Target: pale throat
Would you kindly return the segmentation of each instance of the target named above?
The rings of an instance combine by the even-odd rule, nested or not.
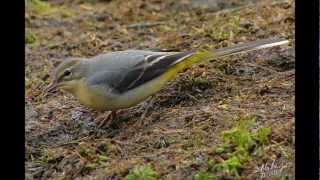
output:
[[[97,95],[93,91],[89,89],[85,81],[86,80],[78,80],[74,85],[73,87],[77,87],[69,90],[69,92],[73,94],[79,101],[82,104],[91,108],[96,109],[100,109],[102,105],[100,101],[103,100],[101,97],[97,97]]]

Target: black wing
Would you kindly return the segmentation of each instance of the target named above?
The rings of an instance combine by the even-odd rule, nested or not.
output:
[[[119,82],[113,84],[117,84],[112,87],[116,92],[122,93],[135,88],[157,77],[158,77],[167,71],[173,65],[181,61],[190,56],[195,52],[191,51],[189,52],[185,52],[172,54],[160,55],[152,55],[146,56],[144,60],[136,64],[133,68],[129,69],[128,70],[123,76]]]

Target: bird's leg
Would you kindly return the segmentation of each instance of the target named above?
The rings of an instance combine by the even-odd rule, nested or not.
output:
[[[149,98],[147,104],[146,104],[143,106],[142,107],[144,108],[144,112],[142,114],[140,118],[142,120],[145,118],[148,111],[153,104],[154,102],[154,97],[152,96],[150,97]]]
[[[102,114],[102,116],[100,116],[95,120],[97,123],[98,124],[97,127],[101,128],[105,126],[106,124],[110,124],[112,121],[113,120],[116,118],[117,114],[117,112],[115,111],[109,111],[108,114]]]

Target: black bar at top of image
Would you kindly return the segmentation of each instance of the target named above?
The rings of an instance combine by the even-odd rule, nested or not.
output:
[[[295,114],[296,120],[295,125],[296,139],[295,143],[296,147],[296,160],[295,164],[296,172],[296,179],[304,179],[306,180],[319,179],[319,18],[319,4],[318,0],[309,1],[297,0],[296,3],[296,38],[295,42],[296,52],[296,98],[296,110]]]

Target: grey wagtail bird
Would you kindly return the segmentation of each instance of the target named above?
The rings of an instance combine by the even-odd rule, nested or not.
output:
[[[282,45],[288,43],[288,40],[271,38],[273,39],[269,39],[259,40],[230,47],[212,50],[193,50],[185,52],[156,51],[146,50],[130,50],[120,51],[103,54],[90,58],[70,58],[60,63],[54,72],[52,83],[48,86],[47,91],[52,91],[59,88],[73,94],[79,101],[83,105],[96,110],[109,110],[114,119],[117,110],[131,107],[136,105],[156,93],[169,81],[175,77],[178,73],[196,63],[203,60],[211,60],[217,58],[249,51],[272,47]]]

